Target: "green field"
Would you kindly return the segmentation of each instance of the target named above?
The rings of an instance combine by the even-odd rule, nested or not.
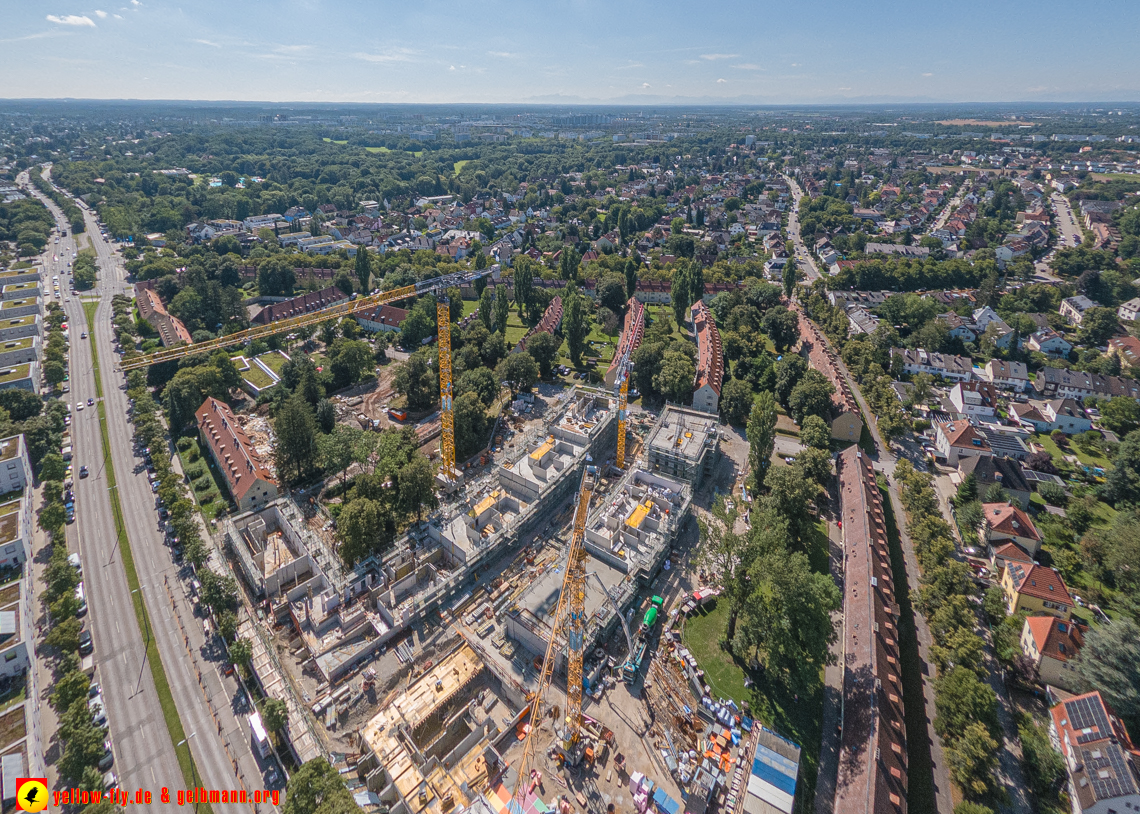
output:
[[[287,357],[276,351],[271,351],[256,357],[271,370],[276,374],[280,375],[282,369],[287,361],[289,361]]]
[[[458,176],[463,168],[466,164],[470,163],[470,160],[462,160],[454,162],[453,169],[454,175]]]
[[[373,153],[384,153],[393,152],[390,148],[384,147],[373,147],[365,147],[366,150]],[[410,154],[416,157],[420,157],[423,155],[423,151],[410,152]],[[334,142],[340,144],[344,144],[348,142]],[[329,141],[329,139],[325,139],[325,141]]]
[[[327,143],[334,143],[340,145],[344,145],[348,143],[347,140],[333,140],[330,138],[326,137],[322,140]]]
[[[259,391],[274,385],[273,381],[269,375],[257,365],[251,362],[249,369],[241,372],[242,378]]]

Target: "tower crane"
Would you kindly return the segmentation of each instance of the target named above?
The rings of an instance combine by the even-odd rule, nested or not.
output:
[[[455,448],[450,330],[450,303],[446,295],[437,299],[437,315],[441,409],[441,474],[452,484],[457,483],[459,474],[455,462]]]
[[[450,287],[459,286],[489,275],[496,281],[500,276],[500,267],[496,265],[484,270],[460,272],[389,290],[352,298],[323,309],[225,335],[208,341],[180,345],[123,360],[121,367],[126,370],[148,367],[152,365],[249,343],[257,339],[291,331],[347,316],[381,305],[429,293],[441,292]]]
[[[628,405],[628,383],[632,367],[630,350],[628,344],[618,364],[617,376],[615,380],[615,399],[617,403],[617,414],[618,420],[615,464],[618,469],[624,469]]]
[[[575,763],[580,755],[582,707],[584,646],[587,621],[585,607],[586,568],[587,554],[583,543],[590,501],[598,476],[597,469],[588,458],[579,491],[566,569],[555,614],[550,623],[551,633],[535,692],[531,701],[530,719],[531,727],[526,738],[513,796],[521,807],[528,783],[536,742],[536,734],[543,714],[546,694],[560,650],[560,637],[565,635],[568,658],[565,717],[561,729],[561,751],[568,762]]]

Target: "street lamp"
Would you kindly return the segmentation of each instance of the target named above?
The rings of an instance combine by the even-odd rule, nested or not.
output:
[[[196,766],[191,752],[190,756],[190,760],[192,771],[193,784],[195,791],[195,804],[194,802],[195,812],[197,812],[198,802],[196,771]],[[196,736],[196,730],[175,745],[176,749],[184,744],[188,744],[189,740]]]
[[[136,694],[141,691],[141,679],[148,655],[150,639],[149,618],[145,606],[145,595],[141,593],[146,586],[140,585],[137,589],[130,591],[131,594],[139,593],[143,604],[143,616],[146,635],[146,642],[144,646],[144,657],[140,667],[140,673],[136,690]]]

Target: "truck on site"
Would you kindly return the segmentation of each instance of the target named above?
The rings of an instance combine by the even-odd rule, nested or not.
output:
[[[249,716],[249,723],[251,734],[251,744],[254,752],[262,758],[267,759],[270,754],[270,744],[268,736],[258,712],[254,711]]]
[[[628,684],[633,684],[640,673],[647,654],[651,639],[655,632],[663,609],[663,598],[654,594],[650,606],[645,613],[632,649],[628,659],[622,666],[621,671],[623,680]]]

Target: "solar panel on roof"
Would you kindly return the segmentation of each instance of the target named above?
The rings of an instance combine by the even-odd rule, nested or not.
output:
[[[1078,745],[1110,737],[1112,732],[1105,709],[1098,696],[1092,695],[1071,700],[1066,703],[1066,710],[1068,714],[1071,726],[1079,733],[1077,739]],[[1087,733],[1083,730],[1092,730]]]
[[[1098,800],[1113,798],[1136,793],[1136,786],[1123,753],[1123,749],[1117,743],[1111,743],[1096,750],[1083,749],[1079,750],[1085,769],[1085,773]],[[1093,757],[1094,752],[1099,753],[1099,757]]]

